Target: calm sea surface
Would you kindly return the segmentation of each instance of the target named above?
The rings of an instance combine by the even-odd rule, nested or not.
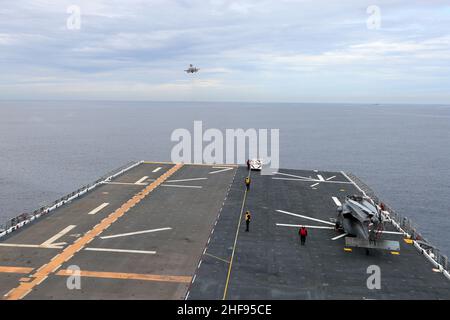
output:
[[[170,160],[171,146],[170,135],[175,128],[193,129],[193,120],[202,120],[204,128],[280,128],[280,166],[286,168],[351,171],[356,174],[376,191],[380,197],[404,215],[412,218],[424,235],[446,253],[450,254],[450,133],[450,106],[319,104],[200,103],[98,102],[4,102],[0,103],[0,222],[26,211],[31,211],[64,195],[116,168],[132,160]]]

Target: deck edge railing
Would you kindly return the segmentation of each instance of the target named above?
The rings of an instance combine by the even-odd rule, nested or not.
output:
[[[395,210],[388,204],[380,199],[372,189],[358,177],[352,173],[348,172],[349,173],[342,172],[342,174],[348,178],[361,192],[370,198],[379,206],[383,205],[384,209],[383,213],[386,218],[391,221],[394,226],[398,231],[403,233],[405,237],[412,240],[414,247],[432,263],[436,269],[444,274],[446,278],[450,280],[450,267],[448,261],[448,257],[440,251],[441,250],[429,242],[418,230],[412,221],[412,220],[407,217],[402,215]]]
[[[104,175],[92,183],[86,185],[62,197],[48,205],[42,207],[31,212],[23,213],[13,218],[8,220],[4,223],[0,224],[0,238],[1,238],[15,231],[39,218],[68,203],[75,199],[84,195],[100,185],[103,184],[143,163],[145,161],[132,161]]]

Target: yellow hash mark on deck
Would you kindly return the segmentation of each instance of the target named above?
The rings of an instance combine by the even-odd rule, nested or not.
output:
[[[352,249],[350,248],[344,248],[344,251],[348,252],[352,252]]]
[[[391,254],[394,255],[398,255],[401,254],[397,251],[391,251]]]
[[[27,274],[33,271],[34,268],[24,267],[16,267],[4,266],[0,266],[0,273],[12,273]]]
[[[404,238],[404,242],[408,244],[412,244],[413,242],[413,240],[412,239]]]
[[[182,164],[177,164],[145,188],[130,199],[119,208],[104,219],[92,229],[87,232],[74,243],[66,248],[47,263],[42,266],[32,276],[34,281],[20,283],[19,286],[13,289],[7,294],[6,299],[11,300],[16,300],[21,299],[27,295],[37,286],[42,282],[60,265],[71,259],[75,253],[82,249],[86,245],[105,230],[119,218],[121,217],[133,207],[146,197],[152,191],[166,180],[183,166]]]

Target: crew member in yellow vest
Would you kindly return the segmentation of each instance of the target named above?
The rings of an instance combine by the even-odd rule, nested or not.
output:
[[[246,230],[244,231],[249,232],[249,227],[251,219],[251,216],[250,211],[246,211],[245,215],[246,229]]]
[[[250,177],[246,177],[245,179],[245,183],[247,190],[247,192],[250,188],[251,179]]]

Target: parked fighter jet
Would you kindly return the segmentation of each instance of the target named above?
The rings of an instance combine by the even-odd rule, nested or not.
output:
[[[187,73],[196,73],[201,69],[194,67],[191,63],[189,67],[189,68],[185,70],[183,70]]]
[[[398,241],[381,239],[382,234],[393,234],[402,235],[401,232],[383,230],[386,221],[382,213],[370,198],[357,195],[346,197],[345,203],[339,206],[336,218],[330,218],[330,221],[321,220],[316,218],[295,214],[294,215],[301,218],[325,224],[327,226],[318,226],[310,225],[306,228],[317,229],[333,229],[341,233],[330,240],[334,241],[345,237],[345,245],[348,247],[357,247],[369,249],[379,249],[395,251],[400,251],[400,245]],[[281,210],[276,211],[292,215],[294,214]]]
[[[350,246],[368,248],[373,248],[398,251],[400,248],[399,242],[390,240],[381,240],[382,233],[401,234],[396,232],[384,231],[384,225],[383,216],[381,212],[370,198],[355,195],[347,197],[343,205],[338,208],[338,213],[336,221],[336,229],[344,232],[340,237],[346,237],[346,245]]]
[[[367,240],[376,240],[377,232],[383,231],[383,226],[381,213],[370,200],[361,196],[348,196],[344,204],[338,208],[338,215],[336,221],[336,228],[343,231],[348,235],[361,238]]]

